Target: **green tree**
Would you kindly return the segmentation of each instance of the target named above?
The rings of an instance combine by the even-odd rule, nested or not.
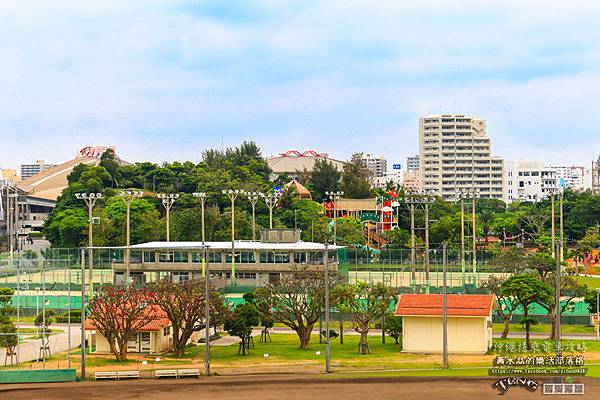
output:
[[[344,217],[342,218],[337,218],[337,235],[339,240],[339,244],[351,246],[358,244],[365,244],[365,235],[363,226],[362,222],[358,219],[353,217]]]
[[[237,305],[234,311],[226,318],[224,326],[225,330],[232,336],[236,336],[240,338],[238,354],[245,355],[249,352],[251,345],[252,335],[252,329],[260,324],[260,313],[255,303],[251,302],[247,302]]]
[[[362,153],[355,153],[352,156],[350,161],[344,165],[341,180],[341,185],[345,196],[349,198],[368,198],[372,196],[371,183],[372,174],[362,159]]]
[[[57,212],[47,221],[44,227],[44,233],[50,242],[55,246],[69,247],[83,245],[87,239],[88,217],[85,211],[80,208],[69,208]]]
[[[385,330],[386,334],[394,339],[396,344],[399,344],[399,339],[402,334],[402,318],[392,315],[388,315],[385,319]]]
[[[310,184],[309,184],[313,198],[318,201],[324,200],[326,197],[325,191],[337,191],[340,187],[339,185],[341,174],[333,163],[329,162],[325,159],[317,159],[310,173]]]
[[[534,276],[525,274],[520,274],[509,277],[502,285],[501,290],[502,296],[511,297],[512,301],[516,301],[523,309],[525,322],[526,340],[527,349],[531,351],[530,332],[531,321],[529,319],[529,308],[532,303],[547,301],[553,296],[553,289],[546,283]]]
[[[358,352],[360,354],[371,354],[368,342],[368,334],[372,323],[380,318],[390,305],[394,295],[394,289],[381,283],[371,284],[364,282],[359,282],[353,285],[347,284],[338,286],[334,289],[333,294],[334,301],[338,309],[350,316],[354,330],[361,335]]]
[[[283,275],[278,282],[269,284],[256,290],[257,302],[265,307],[270,307],[274,310],[273,315],[274,321],[283,324],[296,332],[299,338],[299,348],[306,349],[309,345],[312,331],[315,325],[324,314],[325,278],[324,271],[310,270],[307,266],[302,267],[293,267],[289,274]],[[337,272],[329,271],[329,289],[331,290],[341,282],[342,278]]]

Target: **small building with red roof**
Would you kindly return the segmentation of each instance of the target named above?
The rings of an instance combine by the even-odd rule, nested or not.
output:
[[[171,323],[163,309],[157,306],[149,306],[144,311],[152,317],[147,324],[141,327],[129,341],[128,339],[127,348],[127,353],[138,353],[161,354],[172,350],[173,342],[173,333]],[[92,320],[87,318],[85,322],[85,328],[87,332],[87,340],[91,342],[92,346],[97,354],[107,354],[111,353],[110,347],[108,341],[97,328]]]
[[[456,353],[484,354],[492,347],[492,315],[495,302],[493,294],[447,294],[448,352]],[[403,326],[402,343],[404,352],[423,353],[439,353],[443,351],[443,342],[442,311],[443,298],[442,294],[401,294],[396,307],[395,315],[402,317]]]

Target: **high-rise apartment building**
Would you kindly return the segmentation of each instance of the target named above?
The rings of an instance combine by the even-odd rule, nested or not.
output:
[[[510,203],[514,201],[526,201],[537,202],[547,197],[558,189],[559,183],[556,171],[550,167],[546,166],[545,162],[541,161],[525,161],[527,160],[511,161],[504,161],[504,192],[503,199],[506,203]]]
[[[412,157],[411,156],[407,157],[407,161],[406,168],[407,171],[416,172],[419,170],[419,155],[416,155]]]
[[[20,168],[21,175],[21,179],[24,180],[40,172],[50,168],[54,166],[54,164],[46,164],[44,160],[38,160],[33,164],[22,164]]]
[[[382,156],[375,156],[371,154],[367,154],[363,153],[361,156],[361,159],[370,170],[374,178],[379,178],[384,177],[387,172],[387,160]]]
[[[474,117],[456,114],[442,114],[429,116],[419,118],[419,171],[420,179],[423,190],[431,191],[447,200],[454,199],[459,189],[469,190],[474,189],[478,190],[480,197],[503,199],[503,160],[492,156],[491,151],[491,142],[486,132],[486,124],[484,120]]]

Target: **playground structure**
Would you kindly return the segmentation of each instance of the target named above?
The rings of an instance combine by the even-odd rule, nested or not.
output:
[[[362,245],[373,249],[379,250],[390,242],[385,237],[385,232],[396,229],[399,223],[398,212],[399,203],[397,201],[397,192],[390,192],[383,197],[364,199],[358,199],[340,198],[336,204],[327,201],[324,205],[329,216],[332,218],[335,211],[337,214],[337,218],[346,217],[351,217],[359,219],[363,224],[365,233],[366,243]]]

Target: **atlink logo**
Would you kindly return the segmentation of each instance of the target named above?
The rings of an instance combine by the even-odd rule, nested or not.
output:
[[[534,392],[538,387],[538,383],[534,380],[529,378],[521,377],[514,378],[507,378],[501,379],[494,383],[492,386],[500,391],[500,394],[504,395],[512,386],[519,386],[524,388],[529,391]]]

